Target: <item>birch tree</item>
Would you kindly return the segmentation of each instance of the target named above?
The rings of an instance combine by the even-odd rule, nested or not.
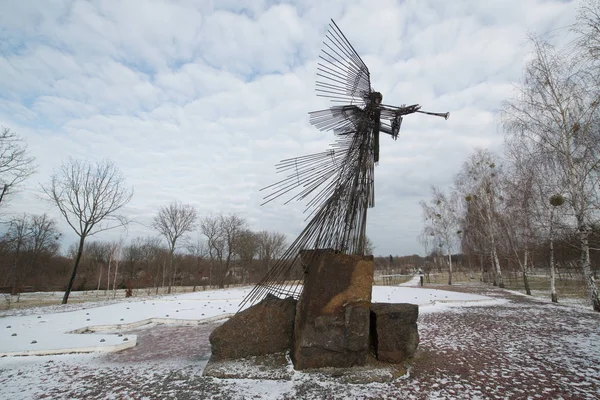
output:
[[[536,161],[527,152],[523,150],[519,143],[505,142],[505,153],[509,162],[506,173],[504,174],[502,183],[505,195],[502,209],[499,218],[507,239],[509,247],[521,271],[524,287],[527,295],[531,295],[528,273],[530,256],[530,252],[535,246],[535,217],[538,205],[536,201],[536,189],[539,189],[539,173]]]
[[[448,285],[452,285],[452,252],[457,242],[460,232],[459,233],[457,202],[456,195],[447,196],[442,190],[434,186],[432,189],[432,197],[429,203],[422,201],[420,203],[422,210],[424,222],[424,226],[421,235],[421,240],[428,245],[432,245],[446,255],[448,264]]]
[[[467,212],[462,223],[463,235],[479,236],[485,239],[485,246],[493,268],[494,273],[493,284],[503,288],[504,286],[501,267],[498,254],[498,218],[497,210],[500,197],[498,181],[498,176],[501,172],[497,157],[492,153],[483,149],[478,149],[470,155],[457,176],[455,185],[464,202],[464,208]]]
[[[590,266],[589,239],[592,224],[598,219],[597,212],[599,204],[598,189],[600,182],[600,98],[598,94],[597,80],[589,69],[578,69],[582,66],[573,62],[574,58],[572,53],[558,51],[548,44],[537,38],[531,38],[534,49],[534,58],[526,67],[524,79],[517,96],[503,104],[503,122],[508,134],[530,146],[535,152],[536,158],[559,180],[565,203],[571,213],[574,227],[578,236],[580,257],[579,265],[585,280],[593,310],[600,311],[600,298]]]
[[[123,242],[121,238],[118,242],[114,242],[112,247],[113,249],[113,258],[115,266],[114,276],[113,283],[113,299],[116,299],[117,282],[119,267],[121,260],[122,254]]]
[[[107,285],[105,291],[105,295],[109,295],[107,294],[110,293],[111,277],[111,269],[113,264],[117,258],[120,244],[119,241],[115,241],[107,243],[108,250],[107,259],[108,257],[107,270]]]

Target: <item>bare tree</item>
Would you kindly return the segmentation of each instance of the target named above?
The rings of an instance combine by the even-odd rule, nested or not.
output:
[[[470,155],[456,179],[456,185],[458,192],[466,202],[466,213],[463,219],[461,229],[463,236],[484,238],[484,243],[479,239],[472,240],[472,243],[479,241],[480,245],[485,243],[483,250],[489,255],[494,272],[494,285],[504,287],[503,277],[498,254],[498,237],[497,210],[500,197],[498,183],[498,176],[501,172],[501,168],[499,168],[497,156],[486,150],[478,149]]]
[[[441,252],[446,254],[448,262],[448,284],[452,286],[452,251],[459,237],[458,212],[457,206],[458,206],[456,195],[448,197],[441,189],[434,186],[432,189],[432,198],[428,204],[423,201],[419,202],[422,208],[424,223],[425,223],[421,235],[421,240],[426,244],[432,245],[440,250]]]
[[[116,213],[131,200],[134,190],[125,188],[123,176],[112,161],[104,160],[93,164],[84,160],[69,159],[61,165],[59,171],[52,176],[50,183],[42,188],[51,202],[57,206],[60,212],[69,225],[79,237],[79,244],[72,271],[62,303],[66,304],[74,283],[86,238],[99,232],[124,226],[127,222],[126,218]]]
[[[108,251],[107,258],[107,285],[105,291],[105,295],[109,295],[107,294],[110,293],[111,277],[111,268],[116,259],[118,255],[120,243],[117,241],[112,241],[107,244],[107,253]]]
[[[259,244],[257,234],[248,229],[244,229],[239,233],[239,237],[237,241],[235,251],[239,258],[241,263],[240,268],[242,275],[242,283],[246,283],[247,278],[252,268],[252,264],[255,257],[258,253]]]
[[[515,143],[505,142],[505,153],[509,162],[507,167],[508,171],[503,177],[501,183],[504,189],[505,196],[501,211],[498,219],[503,228],[510,249],[514,255],[514,259],[520,267],[526,293],[531,296],[531,288],[529,282],[528,272],[531,248],[535,246],[534,223],[537,214],[536,189],[539,189],[540,176],[535,159],[531,158],[519,145],[512,146]]]
[[[375,248],[374,244],[370,238],[371,237],[366,236],[365,240],[364,251],[364,255],[373,255]]]
[[[121,238],[118,242],[114,242],[112,247],[113,257],[115,265],[115,268],[113,284],[113,299],[116,299],[117,281],[119,267],[121,260],[122,254],[123,242]]]
[[[270,269],[272,262],[282,255],[287,246],[285,234],[278,232],[261,231],[256,234],[258,243],[258,257],[262,265],[264,274],[266,274]]]
[[[187,241],[186,248],[190,254],[195,258],[196,262],[196,273],[200,273],[200,267],[202,260],[208,255],[208,250],[206,244],[202,240],[198,239],[194,241]],[[193,290],[195,293],[196,287],[196,282],[194,282]]]
[[[227,274],[230,270],[233,260],[236,255],[239,255],[236,250],[242,234],[245,231],[246,223],[244,219],[235,214],[224,215],[220,213],[219,220],[221,234],[224,244],[224,253],[223,251],[224,258],[221,263],[221,267],[219,273],[220,280],[219,285],[222,289],[224,285]]]
[[[88,258],[94,266],[98,273],[98,280],[96,292],[96,297],[100,296],[99,295],[104,269],[105,264],[108,264],[109,255],[110,251],[109,244],[105,242],[99,241],[87,242],[83,253],[87,254]]]
[[[217,263],[220,263],[223,259],[224,248],[225,246],[220,227],[220,221],[218,216],[214,215],[210,215],[203,218],[200,223],[200,228],[201,232],[206,238],[208,255],[209,255],[210,262],[209,285],[214,286],[214,276],[217,269]]]
[[[579,54],[584,61],[600,61],[600,2],[597,0],[584,0],[579,7],[577,17],[577,22],[572,28],[575,33],[577,38],[576,45],[576,49],[581,51]]]
[[[232,262],[237,254],[236,249],[242,233],[245,229],[246,223],[244,219],[235,214],[226,215],[220,214],[205,217],[201,222],[201,231],[206,236],[209,255],[211,259],[211,277],[214,272],[216,274],[218,287],[223,288],[228,274],[231,270]]]
[[[59,248],[58,241],[61,236],[56,227],[56,223],[45,214],[41,215],[33,215],[23,214],[22,216],[16,217],[11,219],[8,224],[8,228],[3,240],[8,245],[12,255],[12,295],[19,294],[19,288],[23,282],[34,272],[39,272],[38,262],[44,253],[51,255],[56,254]]]
[[[27,145],[23,139],[18,136],[8,128],[2,127],[0,134],[0,206],[12,189],[34,173],[36,168],[34,164],[35,159],[28,155]]]
[[[168,293],[171,293],[174,276],[173,260],[173,256],[177,245],[177,241],[185,234],[192,231],[195,227],[197,219],[197,213],[194,207],[188,204],[181,204],[177,202],[173,202],[167,206],[160,207],[158,215],[156,215],[153,221],[152,227],[160,233],[167,240],[169,251],[169,267],[170,277],[168,281]]]
[[[18,292],[18,287],[22,274],[22,261],[26,246],[29,239],[28,218],[26,214],[21,215],[23,216],[13,218],[9,223],[7,234],[6,234],[4,240],[10,243],[13,256],[12,267],[12,295],[16,295]]]
[[[576,64],[571,52],[562,53],[539,39],[531,38],[535,51],[534,58],[527,66],[524,80],[517,97],[504,103],[504,122],[508,134],[528,145],[535,153],[536,157],[560,182],[560,193],[564,198],[566,207],[571,211],[575,229],[579,238],[580,259],[579,264],[587,284],[589,296],[594,310],[600,311],[600,298],[590,266],[589,241],[592,226],[598,218],[600,174],[600,100],[596,74],[586,68],[580,69],[586,64]]]

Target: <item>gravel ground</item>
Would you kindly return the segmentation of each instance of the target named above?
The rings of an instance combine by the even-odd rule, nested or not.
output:
[[[202,377],[202,371],[210,355],[209,334],[216,325],[210,324],[191,327],[175,326],[156,326],[130,331],[139,335],[137,347],[117,353],[101,355],[79,355],[29,358],[3,364],[0,375],[1,398],[67,399],[209,399],[347,399],[600,399],[600,314],[583,309],[542,302],[495,288],[477,287],[443,287],[439,289],[463,291],[508,299],[505,305],[454,307],[439,312],[423,313],[418,320],[421,341],[417,355],[409,364],[408,374],[392,382],[363,385],[348,384],[332,377],[294,372],[291,380],[234,380]]]

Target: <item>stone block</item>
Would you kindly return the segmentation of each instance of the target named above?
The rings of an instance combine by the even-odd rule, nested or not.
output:
[[[418,313],[418,305],[403,303],[396,304],[390,303],[371,303],[371,343],[378,360],[391,363],[401,363],[414,356],[419,342],[419,337],[417,325]]]
[[[215,361],[229,359],[236,359],[251,356],[256,356],[289,351],[292,347],[292,343],[294,320],[297,301],[293,298],[281,299],[269,294],[265,299],[243,311],[239,312],[213,331],[209,336],[212,352],[211,360]]]
[[[329,250],[315,250],[302,252],[303,267],[305,272],[303,291],[297,305],[294,332],[294,345],[292,357],[296,369],[331,367],[350,367],[356,365],[364,365],[369,348],[370,303],[373,279],[373,256],[366,257],[340,254]]]

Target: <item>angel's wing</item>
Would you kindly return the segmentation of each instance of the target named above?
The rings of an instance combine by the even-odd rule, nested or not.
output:
[[[283,160],[276,167],[279,173],[287,173],[284,179],[262,189],[271,192],[263,198],[264,204],[287,194],[293,194],[286,203],[292,200],[303,200],[309,198],[307,209],[316,209],[325,201],[335,188],[335,184],[349,156],[349,150],[353,143],[354,134],[357,130],[357,125],[362,117],[365,104],[371,91],[370,82],[370,75],[367,67],[332,19],[326,36],[317,69],[317,91],[319,96],[331,98],[335,102],[342,102],[347,105],[334,106],[329,109],[310,112],[310,123],[322,131],[332,130],[338,137],[337,141],[331,145],[330,149],[324,152]]]
[[[363,113],[362,109],[355,105],[345,105],[343,106],[334,106],[328,109],[310,112],[309,122],[314,126],[322,131],[332,130],[337,136],[344,136],[356,131],[357,124]]]
[[[347,104],[357,104],[361,106],[365,106],[365,100],[371,91],[369,70],[358,54],[332,19],[324,41],[324,46],[319,57],[321,61],[318,63],[317,72],[318,79],[316,84],[318,96],[331,98],[333,102],[341,102]]]

